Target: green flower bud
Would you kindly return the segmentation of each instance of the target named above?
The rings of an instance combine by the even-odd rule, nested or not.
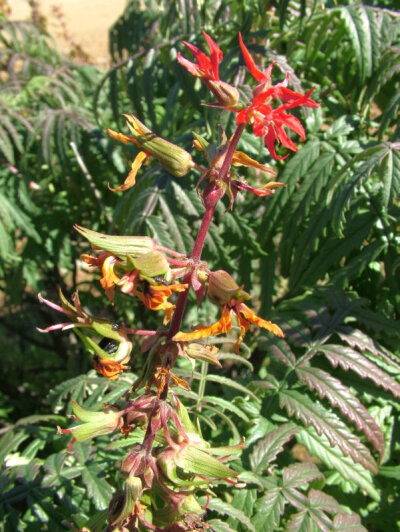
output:
[[[138,477],[128,476],[125,482],[125,488],[123,493],[118,493],[113,499],[109,509],[108,517],[108,521],[111,527],[113,528],[120,524],[128,517],[136,512],[136,505],[142,495],[143,489],[142,482]]]
[[[138,257],[155,249],[155,243],[150,237],[140,236],[121,236],[107,235],[85,228],[75,225],[74,228],[89,241],[92,247],[106,251],[122,259],[123,259],[128,255],[132,257]]]
[[[167,171],[176,177],[184,177],[194,165],[192,158],[189,152],[178,146],[156,135],[133,115],[123,114],[127,120],[127,124],[133,137],[141,146],[144,150],[154,156],[163,167]]]
[[[121,413],[110,410],[103,412],[97,412],[89,411],[81,407],[73,399],[72,404],[72,409],[77,419],[83,422],[83,423],[69,429],[58,429],[59,434],[71,433],[76,441],[81,442],[99,436],[111,433],[118,429],[122,426],[123,422]]]
[[[191,358],[197,360],[201,360],[214,365],[221,368],[221,365],[217,358],[217,354],[219,350],[216,346],[206,345],[195,343],[191,343],[184,347],[185,353]]]
[[[224,270],[218,270],[209,274],[208,285],[208,297],[213,303],[219,306],[226,305],[234,299],[240,301],[247,299],[250,297],[241,287],[239,287],[232,277]]]
[[[168,262],[166,258],[161,252],[157,251],[153,251],[136,258],[130,259],[129,260],[132,264],[134,268],[140,272],[141,277],[147,279],[151,279],[158,276],[164,276],[169,270],[169,266]]]

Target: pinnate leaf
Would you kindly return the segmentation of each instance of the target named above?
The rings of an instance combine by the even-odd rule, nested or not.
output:
[[[320,472],[315,464],[306,462],[292,465],[284,468],[283,473],[283,484],[286,489],[299,487],[305,484],[309,483],[318,478],[323,478],[323,476]]]
[[[257,502],[255,506],[256,512],[252,520],[256,530],[261,530],[267,532],[272,532],[276,530],[279,524],[281,515],[283,514],[285,505],[285,499],[280,489],[281,488],[274,488],[267,491],[265,495],[260,499]]]
[[[379,427],[367,410],[361,403],[342,382],[323,370],[309,366],[304,366],[296,368],[296,372],[301,382],[305,383],[311,391],[316,390],[321,399],[327,398],[333,407],[337,406],[344,415],[357,426],[358,430],[362,431],[373,444],[375,448],[382,458],[384,447],[384,437]]]
[[[299,430],[296,426],[290,423],[287,423],[272,431],[260,442],[256,445],[250,457],[250,462],[252,470],[260,474],[267,469],[269,464],[274,460],[279,453],[283,451],[283,447]]]
[[[367,469],[373,472],[377,472],[377,465],[369,451],[362,443],[358,437],[352,433],[342,421],[332,412],[326,410],[320,405],[311,401],[309,397],[296,391],[288,390],[281,390],[279,394],[280,405],[287,410],[290,416],[294,416],[307,426],[313,425],[319,435],[324,434],[328,439],[332,447],[338,445],[345,455],[350,457],[356,462],[360,463]]]
[[[396,397],[400,397],[400,384],[393,378],[364,356],[355,350],[349,347],[333,344],[326,344],[319,347],[319,351],[323,352],[330,362],[335,368],[339,366],[346,371],[351,370],[355,372],[363,378],[369,378],[378,386],[383,388],[384,390],[389,391]]]
[[[297,441],[301,444],[304,445],[310,454],[317,457],[327,465],[331,469],[337,472],[346,480],[352,482],[366,492],[375,500],[379,500],[379,494],[374,486],[371,473],[359,464],[354,462],[349,456],[344,456],[341,450],[338,446],[332,447],[328,439],[325,435],[318,435],[315,429],[310,426],[300,432],[296,437]]]

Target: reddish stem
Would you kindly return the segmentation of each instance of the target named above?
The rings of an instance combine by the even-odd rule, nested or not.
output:
[[[246,124],[240,124],[237,128],[229,144],[218,178],[207,186],[203,194],[204,202],[206,208],[196,240],[190,257],[196,262],[200,260],[206,237],[218,202],[224,194],[224,188],[220,186],[222,181],[227,179],[236,147]],[[188,296],[190,288],[190,284],[192,272],[190,271],[184,277],[182,283],[188,283],[188,290],[179,294],[176,306],[169,330],[167,334],[168,338],[171,338],[179,331]]]
[[[237,128],[233,137],[229,144],[225,157],[223,164],[219,173],[219,178],[224,181],[227,179],[231,165],[233,156],[237,145],[245,127],[245,124],[240,124]]]

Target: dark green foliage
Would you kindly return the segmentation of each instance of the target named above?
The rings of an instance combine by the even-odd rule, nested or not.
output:
[[[191,250],[204,209],[194,189],[198,175],[175,180],[153,163],[141,170],[135,188],[121,195],[109,192],[105,186],[120,184],[136,151],[106,138],[106,127],[125,131],[121,112],[133,113],[158,134],[191,150],[191,130],[215,142],[219,121],[230,134],[235,123],[231,115],[198,104],[212,99],[175,61],[183,39],[204,47],[201,29],[205,29],[225,51],[220,76],[248,91],[237,39],[238,29],[260,65],[276,60],[273,78],[280,81],[288,71],[294,88],[303,92],[315,86],[314,96],[322,107],[306,113],[307,141],[285,162],[274,165],[286,187],[265,200],[240,194],[231,212],[221,203],[207,240],[204,256],[211,268],[232,270],[238,283],[250,292],[259,315],[277,322],[285,332],[285,340],[272,339],[263,333],[249,333],[239,355],[232,352],[236,336],[219,340],[222,370],[181,363],[175,372],[190,381],[192,390],[179,392],[211,443],[228,446],[245,436],[247,448],[234,466],[240,473],[241,489],[220,484],[208,508],[208,521],[215,531],[334,530],[396,531],[400,517],[392,503],[400,497],[399,459],[400,329],[399,245],[400,131],[398,124],[400,68],[400,17],[393,2],[365,5],[355,2],[271,2],[183,1],[141,2],[133,0],[109,33],[113,66],[106,74],[89,65],[74,64],[57,53],[48,38],[32,25],[1,21],[2,86],[0,90],[0,216],[1,294],[6,304],[0,317],[5,381],[0,407],[5,423],[0,444],[3,469],[0,509],[4,530],[65,530],[64,522],[82,528],[93,518],[92,531],[103,530],[107,501],[119,483],[113,464],[141,434],[73,446],[72,455],[65,452],[67,438],[55,435],[55,424],[66,425],[67,402],[72,398],[95,410],[118,399],[133,381],[130,375],[113,384],[90,372],[88,356],[59,334],[41,338],[33,329],[56,322],[58,316],[37,307],[34,294],[41,289],[53,300],[58,286],[70,293],[79,285],[85,303],[95,313],[107,305],[78,273],[74,262],[88,249],[71,227],[75,223],[101,231],[153,236],[162,244],[184,253]],[[121,316],[134,326],[157,327],[157,319],[129,298],[120,296],[106,313]],[[238,148],[263,162],[270,160],[261,140],[246,132]],[[183,328],[216,318],[218,310],[210,305],[197,311],[193,300]],[[236,170],[252,184],[264,184],[262,175]],[[134,370],[143,364],[137,348]],[[197,162],[203,165],[202,154],[192,152]],[[16,420],[38,412],[46,416]]]

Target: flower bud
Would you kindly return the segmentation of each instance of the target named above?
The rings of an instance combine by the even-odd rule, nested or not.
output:
[[[126,518],[135,513],[136,509],[135,507],[141,496],[143,491],[142,481],[138,478],[133,476],[128,476],[125,482],[125,488],[123,493],[119,493],[113,497],[109,507],[108,518],[108,522],[113,529],[119,524],[123,522]]]
[[[170,481],[179,486],[191,486],[203,484],[207,484],[208,479],[222,479],[237,476],[237,473],[224,464],[212,455],[212,449],[200,448],[198,441],[195,444],[183,442],[176,449],[167,448],[160,452],[157,458],[157,464],[162,472]],[[193,479],[188,479],[192,475],[199,478]]]
[[[219,306],[226,305],[234,299],[237,300],[242,301],[251,297],[240,287],[239,287],[232,277],[224,270],[218,270],[209,274],[208,285],[208,297],[213,303]]]
[[[163,167],[167,171],[176,177],[184,177],[194,165],[192,158],[189,152],[178,146],[156,135],[133,115],[125,114],[128,126],[133,137],[141,146],[145,151],[154,156]]]
[[[73,227],[89,241],[92,247],[106,251],[122,259],[128,255],[132,257],[138,257],[155,249],[155,243],[150,237],[142,236],[121,236],[107,235],[76,225]]]
[[[217,354],[219,350],[216,346],[206,345],[201,344],[197,343],[192,343],[187,345],[184,349],[186,354],[191,358],[195,360],[201,360],[214,365],[221,368],[221,365],[217,358]]]
[[[145,279],[151,279],[155,277],[165,275],[169,270],[169,265],[165,256],[161,252],[157,251],[153,251],[131,260],[132,264],[135,269],[139,271],[141,277]]]
[[[76,441],[80,442],[99,436],[111,433],[118,429],[122,426],[123,422],[121,413],[110,410],[106,412],[97,412],[89,411],[81,407],[73,399],[72,404],[72,409],[77,419],[83,422],[83,423],[69,429],[58,429],[59,434],[71,433]]]
[[[154,459],[141,444],[136,444],[131,450],[129,454],[122,463],[121,470],[124,472],[129,474],[129,476],[140,477],[144,485],[148,488],[150,488],[152,484],[154,476],[154,472],[151,466],[154,461]]]
[[[240,97],[238,90],[233,86],[225,82],[218,80],[207,80],[205,83],[216,98],[220,106],[228,108],[231,110],[240,110],[244,106],[238,104]]]

